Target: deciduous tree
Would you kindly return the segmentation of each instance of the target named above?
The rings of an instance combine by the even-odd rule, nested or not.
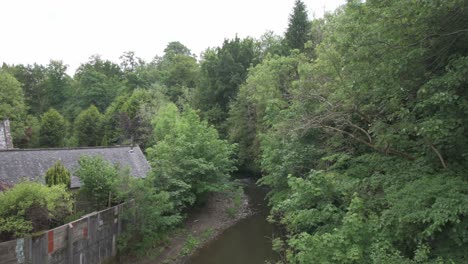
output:
[[[3,70],[0,70],[0,119],[2,120],[6,118],[10,119],[13,140],[15,144],[20,141],[24,136],[26,112],[27,107],[24,101],[24,94],[21,88],[21,84],[11,75]]]

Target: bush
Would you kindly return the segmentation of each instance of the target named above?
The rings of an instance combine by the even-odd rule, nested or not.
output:
[[[127,177],[124,181],[120,181],[121,187],[126,186],[120,189],[119,196],[121,200],[126,199],[132,205],[125,212],[124,217],[129,224],[125,233],[119,239],[119,248],[123,250],[122,253],[126,252],[136,255],[140,255],[147,253],[147,249],[156,245],[162,241],[174,228],[177,224],[181,223],[182,218],[175,208],[170,195],[168,192],[155,190],[153,186],[154,179],[151,177],[144,179],[138,179],[131,177]]]
[[[117,191],[116,187],[119,172],[117,168],[100,156],[82,156],[79,161],[80,168],[76,172],[76,176],[80,177],[81,187],[78,193],[87,199],[92,203],[92,207],[96,210],[104,209],[108,204],[109,206],[110,198],[115,197]]]
[[[71,177],[71,175],[68,169],[59,161],[57,161],[53,166],[46,171],[45,177],[45,181],[48,186],[58,185],[62,184],[68,187],[70,187]]]
[[[52,228],[64,223],[64,219],[72,213],[72,203],[71,194],[67,193],[65,185],[57,185],[49,187],[39,183],[29,181],[20,183],[0,194],[0,240],[8,240],[26,235],[35,232]]]

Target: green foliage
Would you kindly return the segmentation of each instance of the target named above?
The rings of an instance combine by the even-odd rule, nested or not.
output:
[[[48,187],[40,183],[30,182],[22,182],[7,190],[0,193],[0,236],[2,240],[8,240],[43,230],[47,230],[63,223],[65,217],[72,213],[72,201],[71,196],[64,185],[57,185]]]
[[[103,117],[97,108],[93,105],[87,109],[81,112],[75,120],[74,125],[74,129],[75,133],[79,146],[97,146],[101,144],[103,135],[104,134],[102,122],[103,121]]]
[[[186,256],[190,254],[197,248],[198,248],[201,242],[198,238],[195,237],[191,234],[189,234],[182,249],[180,254],[183,256]]]
[[[69,170],[59,161],[57,161],[53,166],[46,171],[45,177],[45,181],[48,186],[60,185],[64,185],[68,187],[70,187],[71,179],[71,174]]]
[[[48,65],[45,66],[36,64],[30,65],[13,65],[9,66],[4,64],[3,68],[9,73],[11,74],[21,83],[26,103],[30,114],[42,114],[50,108],[53,108],[61,110],[71,93],[71,89],[73,82],[72,78],[66,74],[67,65],[64,65],[62,61],[57,61],[51,60]]]
[[[61,61],[57,61],[51,60],[47,66],[45,75],[46,79],[45,82],[47,95],[48,105],[53,108],[58,109],[63,109],[64,105],[67,100],[68,96],[70,96],[72,84],[72,80],[70,76],[66,72],[68,67]]]
[[[192,254],[198,248],[207,240],[213,235],[214,231],[213,229],[209,228],[202,233],[197,236],[190,234],[187,237],[183,247],[180,253],[182,256],[186,256]]]
[[[184,111],[180,112],[174,104],[170,104],[160,110],[154,121],[154,128],[157,144],[147,150],[149,160],[152,165],[155,185],[158,189],[162,189],[170,192],[177,207],[181,208],[192,205],[210,192],[223,190],[230,173],[235,169],[232,155],[235,147],[220,139],[216,130],[200,119],[194,111],[187,107]]]
[[[157,67],[159,71],[160,80],[167,88],[166,94],[172,102],[176,103],[183,94],[184,88],[195,88],[199,78],[199,66],[195,57],[190,51],[189,49],[179,42],[170,42],[164,51],[165,52],[164,56],[157,61]]]
[[[296,0],[295,3],[292,14],[290,14],[288,27],[285,33],[285,41],[287,46],[292,49],[304,50],[304,45],[308,40],[308,36],[310,28],[310,21],[309,23],[306,7],[304,3],[300,0]]]
[[[26,116],[26,106],[24,100],[24,94],[21,88],[21,84],[10,74],[0,69],[0,119],[10,118],[11,124],[11,129],[13,140],[15,144],[23,138],[24,134],[24,120]]]
[[[264,175],[259,182],[270,187],[271,220],[284,226],[287,234],[283,248],[288,261],[292,263],[464,263],[468,257],[466,251],[468,236],[466,229],[467,179],[464,175],[468,165],[466,152],[468,139],[462,124],[466,123],[467,97],[463,90],[467,83],[468,50],[464,44],[468,39],[465,28],[467,17],[463,1],[428,1],[415,4],[404,1],[383,2],[375,1],[349,1],[345,7],[321,20],[313,21],[310,41],[300,56],[294,54],[286,58],[265,58],[263,62],[251,70],[230,113],[232,139],[240,143],[240,161],[257,157]]]
[[[79,193],[85,197],[91,202],[94,209],[99,210],[104,208],[110,205],[117,195],[117,187],[120,171],[110,163],[99,156],[90,157],[86,156],[82,156],[79,161],[79,167],[75,174],[79,178],[82,185],[80,188]]]
[[[39,147],[40,145],[40,137],[41,123],[39,119],[34,116],[30,115],[28,115],[26,119],[25,137],[23,139],[21,143],[18,147],[23,147],[32,148]]]
[[[118,65],[107,60],[103,60],[98,56],[91,57],[89,62],[81,65],[78,69],[74,77],[77,82],[77,85],[75,89],[75,95],[78,100],[75,100],[74,104],[82,108],[86,108],[90,105],[95,105],[102,113],[118,95],[126,91],[123,80],[124,76],[123,73]]]
[[[232,40],[225,40],[221,48],[213,49],[209,49],[204,52],[200,67],[201,75],[200,80],[200,84],[197,88],[195,95],[195,105],[202,110],[203,115],[209,122],[217,127],[222,135],[226,133],[226,128],[224,122],[226,119],[230,103],[236,96],[240,86],[245,80],[247,76],[247,71],[251,65],[257,65],[258,56],[253,39],[247,38],[242,40],[237,37]]]
[[[260,166],[259,135],[264,132],[271,125],[264,121],[273,118],[274,109],[286,107],[293,88],[293,83],[297,77],[298,64],[306,59],[301,55],[295,54],[289,57],[267,56],[263,62],[250,70],[246,82],[242,85],[235,101],[232,105],[229,114],[228,125],[229,123],[229,139],[239,144],[238,153],[239,164],[241,168],[256,172],[260,172]]]
[[[284,40],[282,36],[277,35],[272,31],[266,31],[265,33],[261,35],[259,39],[256,41],[257,49],[259,50],[260,54],[260,60],[263,60],[266,56],[270,55],[286,55],[288,52],[287,48],[283,44]]]
[[[47,88],[45,84],[46,80],[46,67],[37,64],[24,66],[20,64],[15,66],[11,65],[11,66],[2,67],[4,70],[12,75],[21,83],[24,96],[24,100],[28,106],[29,114],[43,113],[49,108],[47,96]]]
[[[62,115],[54,109],[52,108],[42,115],[41,121],[40,136],[40,142],[41,146],[46,147],[60,147],[64,145],[64,140],[67,130],[66,125],[66,121]]]
[[[127,230],[119,239],[119,248],[127,252],[136,255],[141,255],[146,254],[148,249],[159,243],[182,221],[182,217],[178,214],[173,202],[169,193],[155,189],[153,185],[155,179],[150,176],[145,179],[139,179],[129,176],[119,178],[118,185],[118,199],[123,200],[130,201],[130,207],[125,210],[125,219],[130,222]]]
[[[151,90],[135,89],[130,96],[119,96],[107,109],[104,116],[105,135],[109,144],[123,144],[136,143],[143,147],[147,146],[151,143],[153,133],[152,128],[151,119],[156,113],[160,106],[164,104],[164,97],[161,92],[154,89]]]
[[[123,242],[140,250],[162,239],[181,219],[181,210],[202,200],[208,192],[223,190],[229,173],[234,169],[234,146],[218,138],[220,134],[239,145],[237,156],[241,168],[264,174],[259,183],[270,187],[271,221],[283,225],[286,235],[274,241],[274,247],[292,263],[464,263],[468,258],[467,199],[468,139],[465,126],[468,121],[468,104],[466,90],[468,82],[468,16],[465,2],[461,0],[407,1],[347,1],[346,5],[321,19],[309,21],[304,3],[297,0],[284,39],[269,31],[257,40],[251,38],[226,40],[221,47],[205,50],[199,66],[191,51],[179,42],[170,42],[162,55],[147,63],[127,51],[121,58],[121,66],[95,56],[79,68],[73,80],[65,74],[66,66],[58,61],[51,61],[48,66],[32,65],[3,66],[0,72],[0,117],[8,116],[12,122],[15,144],[21,146],[38,146],[39,122],[37,116],[53,106],[74,122],[74,136],[61,143],[63,136],[54,136],[67,123],[60,118],[46,118],[53,113],[43,114],[41,133],[57,137],[45,144],[92,146],[133,142],[145,145],[154,171],[146,180],[137,181],[102,160],[85,158],[80,172],[85,180],[82,192],[93,200],[97,209],[111,202],[134,199],[137,217]],[[8,236],[30,232],[34,221],[8,213],[0,217],[0,225]],[[216,126],[219,132],[200,119],[187,103],[198,109],[203,119]],[[187,247],[192,248],[196,241],[190,240]],[[165,104],[167,98],[177,104]],[[99,114],[106,109],[104,118]]]
[[[226,210],[227,213],[229,217],[234,218],[238,213],[241,208],[244,195],[244,191],[243,191],[242,187],[239,187],[236,189],[231,190],[231,193],[228,194],[232,196],[232,202],[233,202],[232,206],[228,207]]]

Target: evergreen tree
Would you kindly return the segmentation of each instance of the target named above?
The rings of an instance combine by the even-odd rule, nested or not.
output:
[[[101,114],[97,108],[93,105],[87,109],[81,112],[76,119],[74,124],[74,128],[79,146],[95,146],[99,145],[102,141],[103,134],[102,123],[103,118]]]
[[[57,161],[52,167],[48,169],[45,175],[45,181],[46,183],[49,187],[55,185],[63,184],[67,186],[68,187],[70,187],[71,179],[71,175],[68,169],[59,161]]]
[[[310,25],[305,4],[300,0],[296,0],[295,5],[293,9],[293,13],[290,15],[289,20],[288,28],[285,34],[285,41],[287,46],[291,49],[298,49],[302,51],[304,49],[304,45],[308,39],[308,34]]]
[[[66,131],[66,121],[64,117],[57,111],[52,108],[43,115],[41,119],[40,140],[40,145],[46,147],[59,147],[63,146],[63,142],[65,137]]]

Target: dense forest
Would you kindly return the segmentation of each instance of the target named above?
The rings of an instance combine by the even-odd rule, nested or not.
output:
[[[196,203],[209,192],[221,190],[228,177],[236,168],[259,176],[258,183],[271,189],[267,198],[272,208],[269,220],[281,226],[282,235],[272,243],[285,263],[468,263],[468,134],[465,127],[468,122],[468,4],[465,0],[377,1],[349,0],[346,5],[320,19],[310,19],[304,2],[297,0],[289,18],[289,25],[284,35],[267,32],[259,38],[227,39],[218,47],[206,49],[199,59],[181,42],[170,42],[163,54],[148,62],[139,58],[132,52],[124,52],[118,64],[94,55],[79,67],[73,76],[68,75],[66,63],[52,60],[48,65],[3,65],[0,71],[0,116],[10,118],[15,146],[21,148],[91,146],[108,146],[122,144],[140,144],[154,168],[152,174],[145,182],[133,182],[130,187],[149,192],[138,192],[143,205],[148,204],[140,213],[156,221],[153,227],[138,230],[143,234],[154,237],[180,221],[183,209]],[[123,195],[131,196],[127,188]]]

